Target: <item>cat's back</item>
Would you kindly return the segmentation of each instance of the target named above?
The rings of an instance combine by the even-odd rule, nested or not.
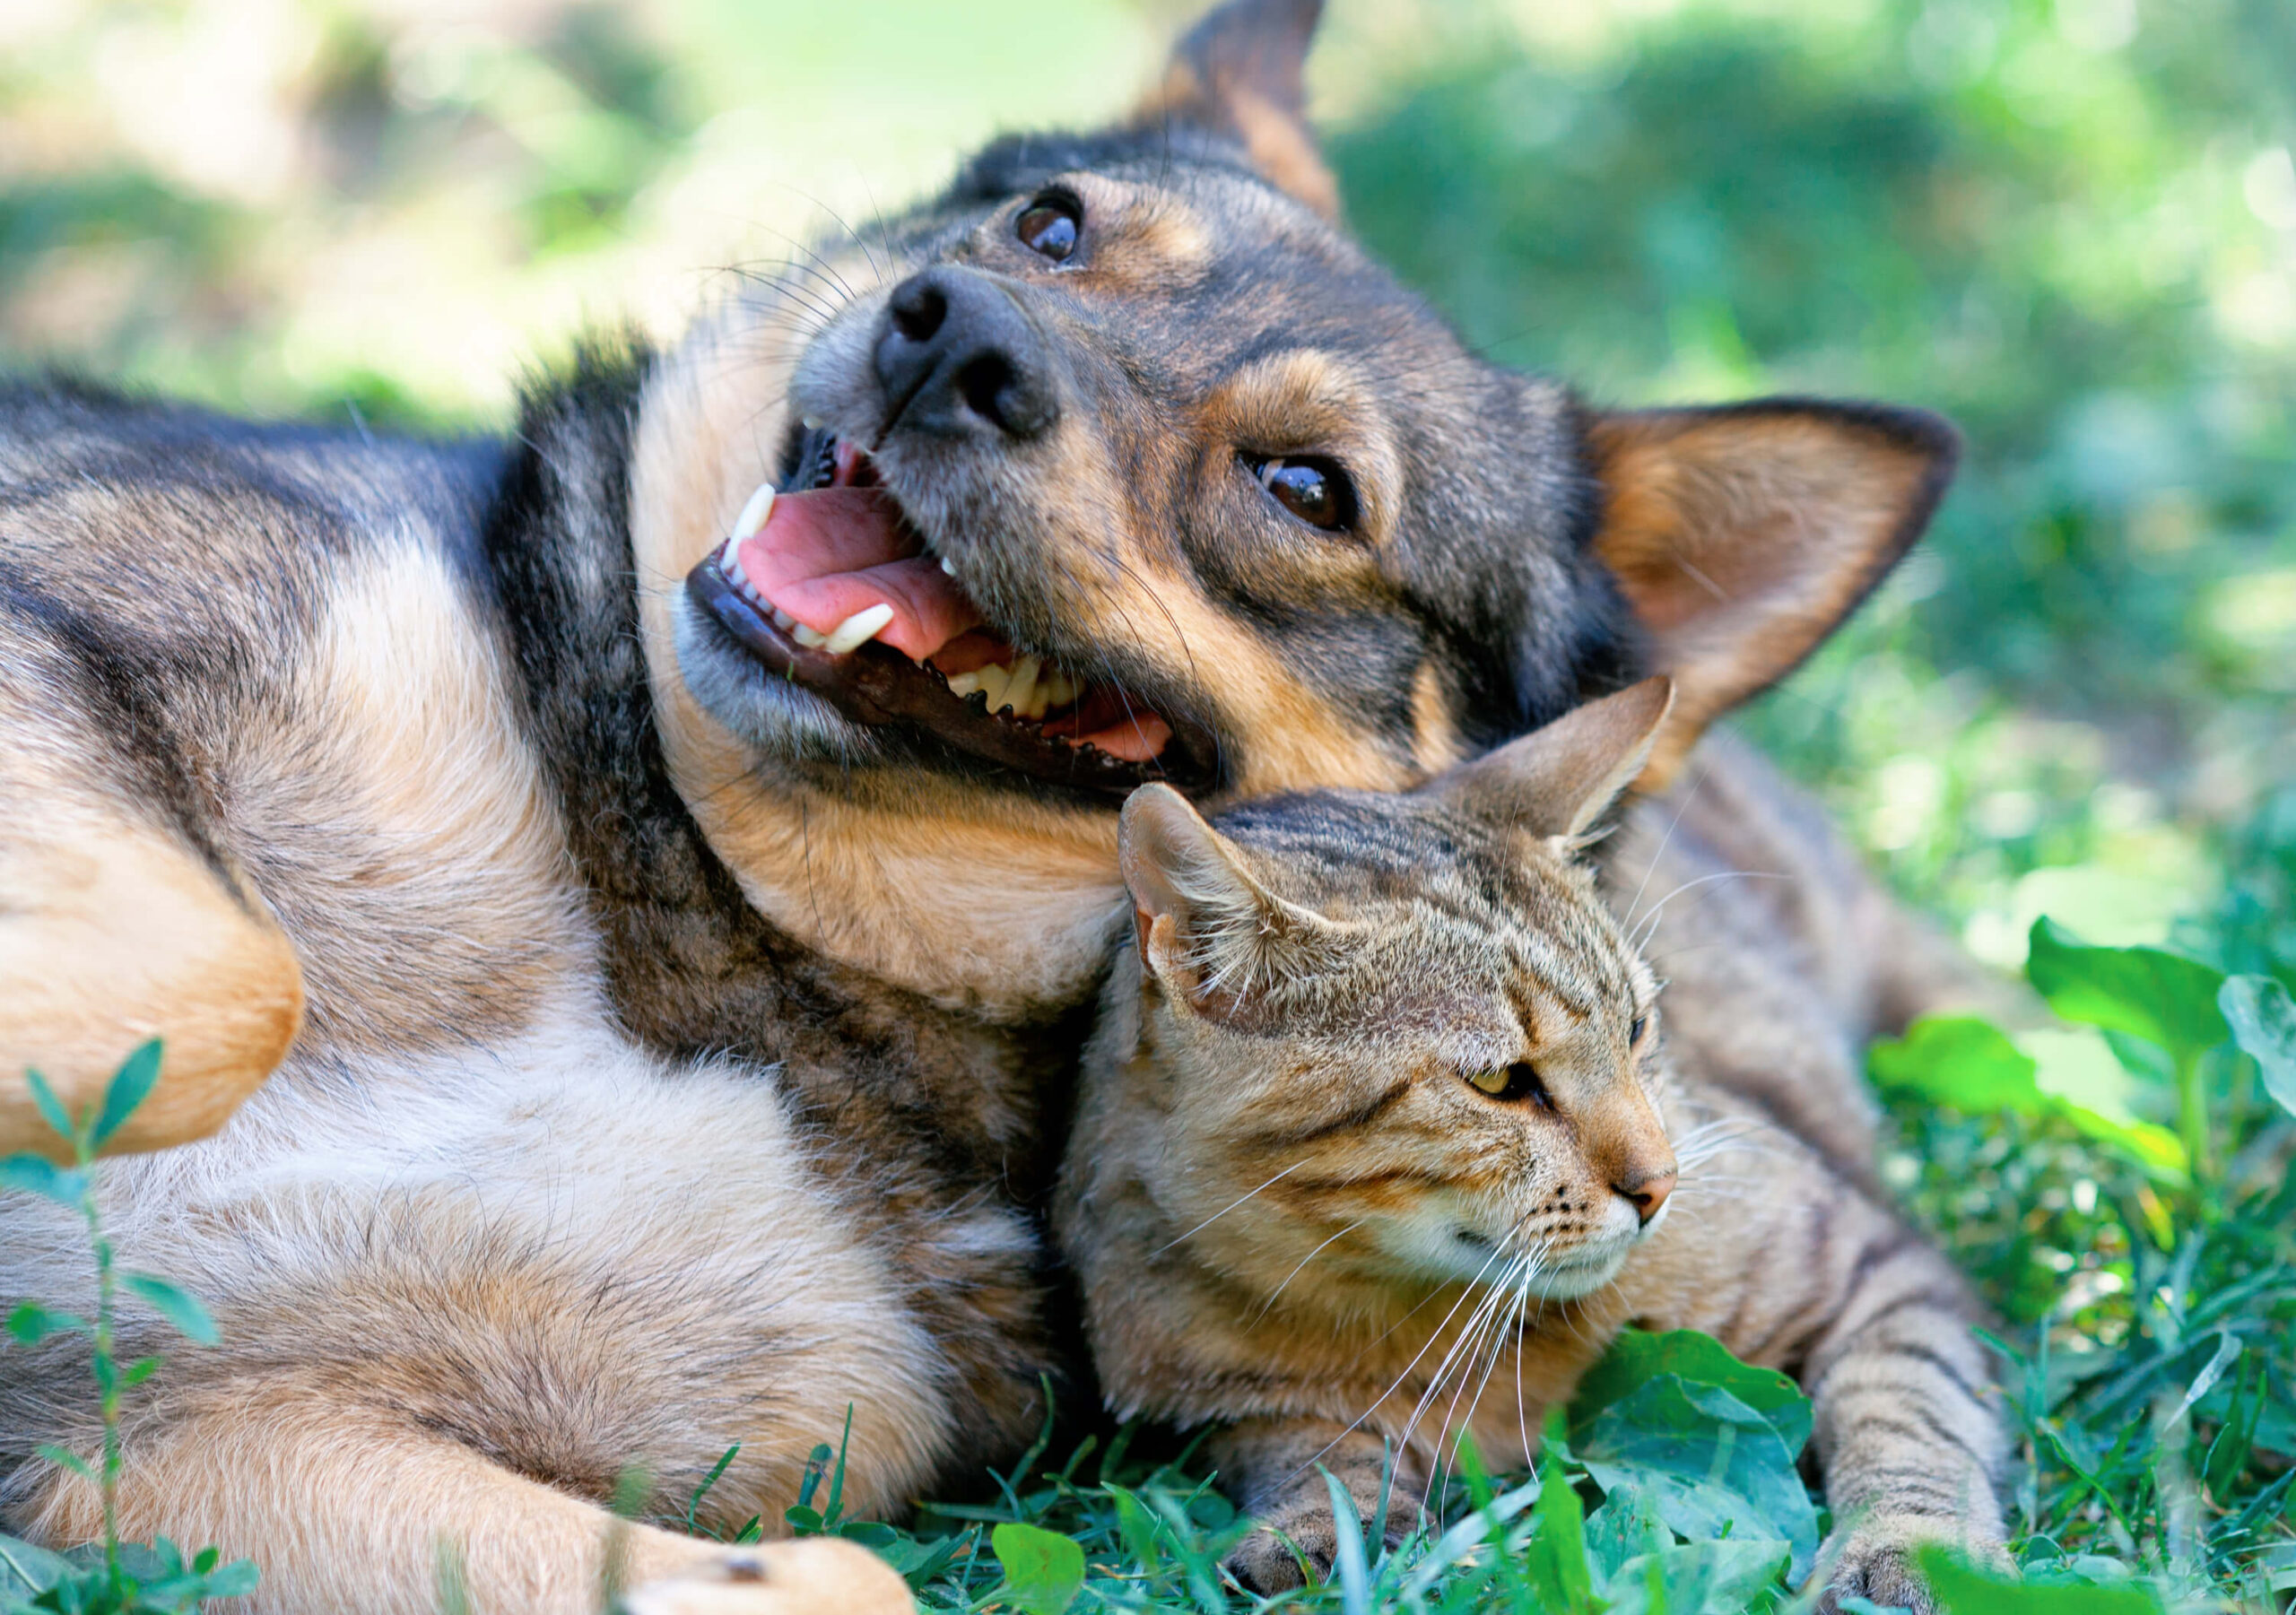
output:
[[[1668,1047],[1689,1108],[1744,1110],[1804,1140],[1857,1182],[1871,1179],[1879,1113],[1862,1077],[1863,1047],[1870,1037],[1899,1028],[1934,990],[1919,975],[1941,949],[1897,910],[1816,807],[1749,746],[1720,734],[1701,745],[1670,791],[1634,804],[1598,855],[1604,889],[1632,938],[1664,983]]]

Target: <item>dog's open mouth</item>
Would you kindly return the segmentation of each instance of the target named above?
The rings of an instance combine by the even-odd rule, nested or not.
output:
[[[792,491],[760,490],[726,541],[689,573],[689,593],[750,655],[859,724],[920,725],[960,750],[1046,780],[1096,791],[1126,792],[1153,778],[1201,786],[1212,777],[1210,748],[1196,732],[1143,706],[1126,691],[1013,647],[986,620],[944,562],[933,556],[857,445],[811,433]]]

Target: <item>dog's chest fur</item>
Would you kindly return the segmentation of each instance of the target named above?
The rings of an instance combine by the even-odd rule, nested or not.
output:
[[[265,1365],[420,1417],[535,1476],[603,1497],[629,1462],[693,1481],[767,1410],[831,1441],[855,1404],[856,1504],[883,1510],[961,1454],[1007,1446],[1031,1421],[1047,1356],[1035,1315],[1041,1241],[1024,1200],[1044,1172],[1036,1093],[1065,1074],[1060,1024],[994,1028],[812,954],[760,918],[704,843],[663,770],[637,630],[625,466],[639,361],[595,362],[532,417],[486,506],[425,507],[370,485],[358,445],[249,446],[243,465],[203,482],[119,444],[105,474],[158,517],[140,542],[216,580],[201,601],[130,611],[101,594],[118,534],[51,553],[39,586],[64,601],[95,600],[180,772],[185,821],[281,919],[305,968],[310,1012],[290,1061],[216,1139],[115,1166],[109,1181],[122,1260],[183,1281],[216,1309],[228,1343],[171,1369],[174,1394],[198,1401]],[[85,1284],[85,1251],[70,1224],[33,1212],[16,1218],[0,1263],[0,1291],[68,1303]],[[84,1374],[52,1352],[22,1360],[0,1387],[0,1430],[83,1428]],[[765,1448],[720,1482],[728,1510],[778,1508],[796,1485]],[[265,475],[309,500],[266,525],[250,484]],[[452,1341],[424,1338],[424,1316],[457,1318]],[[444,453],[428,470],[441,482],[469,467]],[[0,1472],[30,1455],[0,1437]],[[549,1362],[551,1385],[505,1384]]]

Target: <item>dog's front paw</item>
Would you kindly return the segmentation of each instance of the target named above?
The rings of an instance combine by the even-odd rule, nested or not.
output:
[[[1319,1583],[1329,1576],[1336,1559],[1338,1537],[1327,1492],[1318,1482],[1313,1489],[1301,1488],[1281,1506],[1262,1515],[1257,1526],[1226,1559],[1227,1568],[1246,1587],[1265,1596],[1303,1585],[1301,1559],[1305,1560],[1308,1573]],[[1390,1501],[1385,1539],[1389,1547],[1398,1544],[1420,1528],[1425,1516],[1415,1500],[1396,1496]]]
[[[1879,1607],[1902,1609],[1918,1615],[1934,1615],[1939,1606],[1917,1565],[1920,1549],[1932,1544],[1949,1548],[1987,1568],[2007,1573],[2013,1566],[1996,1539],[1979,1537],[1951,1521],[1917,1514],[1874,1515],[1831,1539],[1819,1552],[1819,1572],[1828,1577],[1816,1615],[1837,1615],[1843,1599],[1856,1596]]]
[[[858,1545],[829,1536],[804,1540],[727,1548],[626,1593],[619,1603],[627,1615],[913,1615],[914,1602],[902,1578],[885,1563]]]

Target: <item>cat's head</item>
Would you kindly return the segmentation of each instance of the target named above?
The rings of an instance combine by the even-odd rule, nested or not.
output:
[[[1586,832],[1642,768],[1668,714],[1672,688],[1657,678],[1587,706],[1407,795],[1332,791],[1263,802],[1206,822],[1178,793],[1157,785],[1135,793],[1122,813],[1122,866],[1136,906],[1140,991],[1138,1033],[1166,1125],[1149,1186],[1165,1215],[1189,1228],[1192,1252],[1248,1284],[1280,1288],[1312,1257],[1306,1287],[1322,1295],[1461,1281],[1520,1285],[1558,1299],[1602,1288],[1663,1217],[1677,1168],[1663,1117],[1656,982],[1576,856]]]

